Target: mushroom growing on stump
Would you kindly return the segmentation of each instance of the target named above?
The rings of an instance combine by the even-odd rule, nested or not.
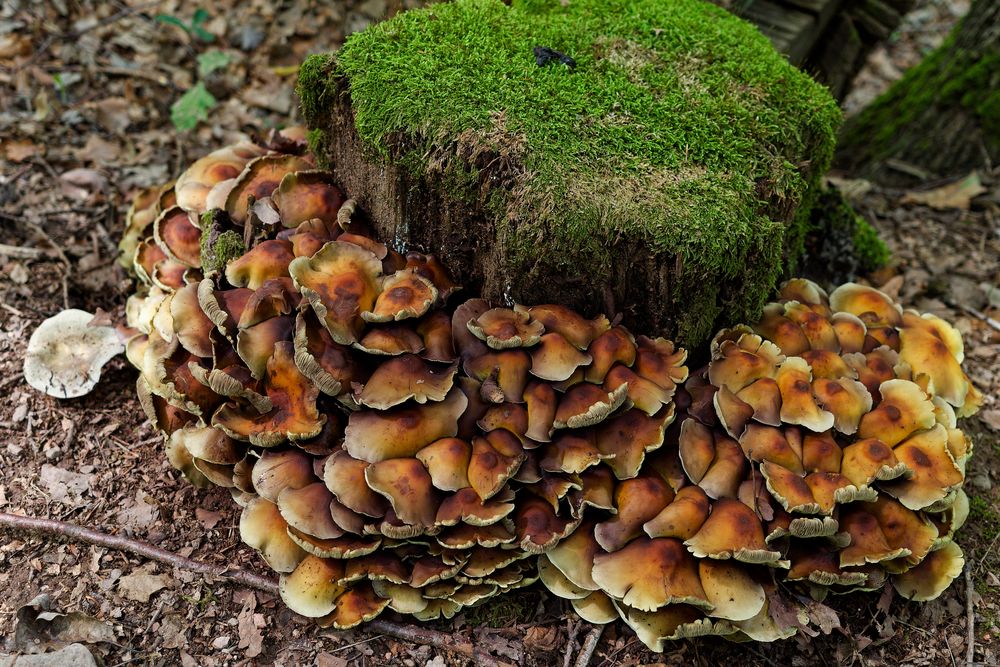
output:
[[[128,359],[139,369],[139,400],[168,445],[169,459],[195,483],[225,486],[242,508],[240,534],[281,577],[280,594],[288,607],[325,627],[350,628],[389,609],[423,620],[445,617],[537,580],[593,623],[623,619],[650,647],[662,651],[668,639],[708,634],[767,641],[795,633],[769,616],[769,609],[800,604],[780,596],[775,581],[801,587],[816,597],[891,581],[904,596],[928,600],[941,592],[961,568],[961,554],[952,537],[968,510],[960,490],[971,449],[954,418],[974,410],[981,398],[961,371],[962,340],[947,323],[906,311],[870,287],[845,286],[829,295],[806,281],[791,281],[756,326],[722,330],[713,342],[708,366],[688,376],[685,352],[664,339],[636,335],[601,315],[589,320],[561,305],[501,306],[465,296],[434,256],[393,251],[371,236],[328,173],[316,170],[298,131],[266,144],[241,144],[206,156],[171,185],[135,200],[125,241],[139,284],[128,305]]]

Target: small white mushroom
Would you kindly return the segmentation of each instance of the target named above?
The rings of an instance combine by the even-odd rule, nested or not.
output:
[[[29,340],[24,365],[24,377],[30,386],[51,396],[59,398],[74,398],[88,394],[99,380],[102,367],[112,358],[124,351],[124,345],[113,326],[91,325],[94,315],[78,309],[69,309],[45,320],[34,332]]]

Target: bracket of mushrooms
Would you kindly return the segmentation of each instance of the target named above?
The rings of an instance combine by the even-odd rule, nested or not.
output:
[[[280,576],[280,595],[288,607],[325,627],[350,628],[391,609],[424,620],[446,617],[538,579],[591,623],[624,620],[648,647],[660,651],[670,639],[712,634],[736,640],[769,641],[790,636],[809,622],[797,592],[814,597],[891,585],[913,601],[936,598],[961,571],[964,558],[952,538],[969,511],[962,485],[972,446],[955,421],[974,412],[982,399],[962,370],[962,337],[945,320],[904,309],[876,289],[848,283],[828,294],[808,280],[790,280],[757,324],[722,330],[711,343],[711,362],[689,376],[685,352],[666,339],[637,336],[603,316],[589,320],[560,305],[495,307],[480,299],[455,299],[459,289],[433,255],[398,252],[375,239],[328,173],[316,168],[299,129],[273,134],[266,144],[240,143],[195,161],[173,184],[138,195],[129,214],[122,250],[139,283],[128,303],[128,357],[140,372],[136,389],[148,417],[164,435],[168,459],[195,484],[227,487],[241,508],[240,535]]]

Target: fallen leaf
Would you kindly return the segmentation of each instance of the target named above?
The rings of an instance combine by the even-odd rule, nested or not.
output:
[[[39,147],[29,140],[23,139],[21,140],[12,140],[4,143],[4,152],[6,159],[15,162],[20,162],[24,161],[40,152]]]
[[[1000,409],[988,409],[990,410],[985,410],[980,413],[980,419],[991,429],[995,431],[1000,431]]]
[[[79,168],[68,171],[60,175],[60,183],[66,195],[82,200],[86,200],[95,195],[106,193],[108,189],[108,181],[101,173],[92,169]]]
[[[134,500],[127,503],[126,507],[118,513],[118,519],[125,525],[134,529],[139,529],[146,528],[153,524],[159,516],[159,509],[156,504],[147,502],[147,494],[141,490],[137,490]]]
[[[562,644],[561,633],[559,628],[553,627],[533,626],[526,631],[524,638],[524,645],[528,648],[535,650],[546,651],[552,651]]]
[[[150,597],[157,592],[172,585],[173,581],[168,575],[162,574],[156,575],[143,572],[139,572],[121,577],[118,583],[118,592],[127,599],[143,603],[148,602]]]
[[[96,134],[91,134],[83,147],[74,151],[76,158],[81,161],[101,165],[117,160],[121,152],[121,148],[119,144],[105,140]]]
[[[116,640],[112,626],[100,620],[81,612],[62,613],[51,610],[52,601],[48,594],[40,594],[18,610],[14,641],[15,650],[34,653],[41,650],[61,648],[69,644],[84,643],[112,642]]]
[[[802,601],[805,607],[811,623],[817,625],[824,634],[830,634],[833,629],[841,627],[840,619],[836,612],[830,607],[822,603],[805,597]]]
[[[163,640],[163,647],[169,649],[173,649],[185,647],[188,643],[185,633],[189,626],[179,614],[165,614],[158,631]]]
[[[263,636],[259,626],[255,623],[255,618],[256,598],[252,593],[247,599],[239,613],[237,629],[239,637],[238,648],[246,649],[245,657],[252,658],[258,656],[262,652]]]
[[[339,656],[336,656],[327,652],[319,652],[316,657],[316,667],[345,667],[349,664],[347,660]]]
[[[43,464],[40,471],[39,478],[42,486],[54,501],[66,504],[76,504],[81,502],[84,494],[90,491],[93,475],[73,472],[48,464]]]
[[[920,204],[939,209],[957,208],[963,210],[968,210],[972,199],[988,191],[982,184],[978,172],[974,171],[961,180],[934,189],[922,191],[910,191],[903,196],[900,202],[902,204]]]
[[[125,97],[109,97],[95,103],[96,120],[106,131],[118,134],[124,133],[132,122],[130,113],[131,105]]]
[[[221,515],[219,512],[206,510],[201,508],[196,508],[195,513],[196,517],[205,529],[209,530],[215,527],[221,519]]]

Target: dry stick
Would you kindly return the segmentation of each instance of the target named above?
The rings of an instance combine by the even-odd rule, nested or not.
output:
[[[586,636],[582,645],[574,667],[587,667],[596,649],[605,627],[604,625],[598,625],[590,630]]]
[[[0,512],[0,526],[27,532],[66,537],[115,550],[127,552],[183,569],[230,580],[245,586],[263,591],[276,596],[278,592],[277,583],[270,579],[242,570],[230,570],[225,567],[193,560],[152,545],[123,537],[106,534],[66,522],[16,515]]]
[[[61,521],[23,516],[0,512],[0,527],[31,533],[68,538],[115,550],[128,552],[155,561],[202,574],[217,577],[276,596],[278,595],[278,585],[274,580],[243,570],[233,569],[193,560],[152,545],[123,537],[111,535]],[[407,641],[429,645],[439,649],[461,654],[486,667],[513,667],[486,654],[470,643],[460,641],[445,633],[400,624],[378,619],[366,623],[366,629]]]
[[[966,590],[967,641],[966,650],[966,663],[967,667],[971,667],[974,663],[975,643],[975,617],[973,599],[974,587],[972,573],[972,568],[973,554],[970,552],[970,557],[966,562],[964,570]]]

